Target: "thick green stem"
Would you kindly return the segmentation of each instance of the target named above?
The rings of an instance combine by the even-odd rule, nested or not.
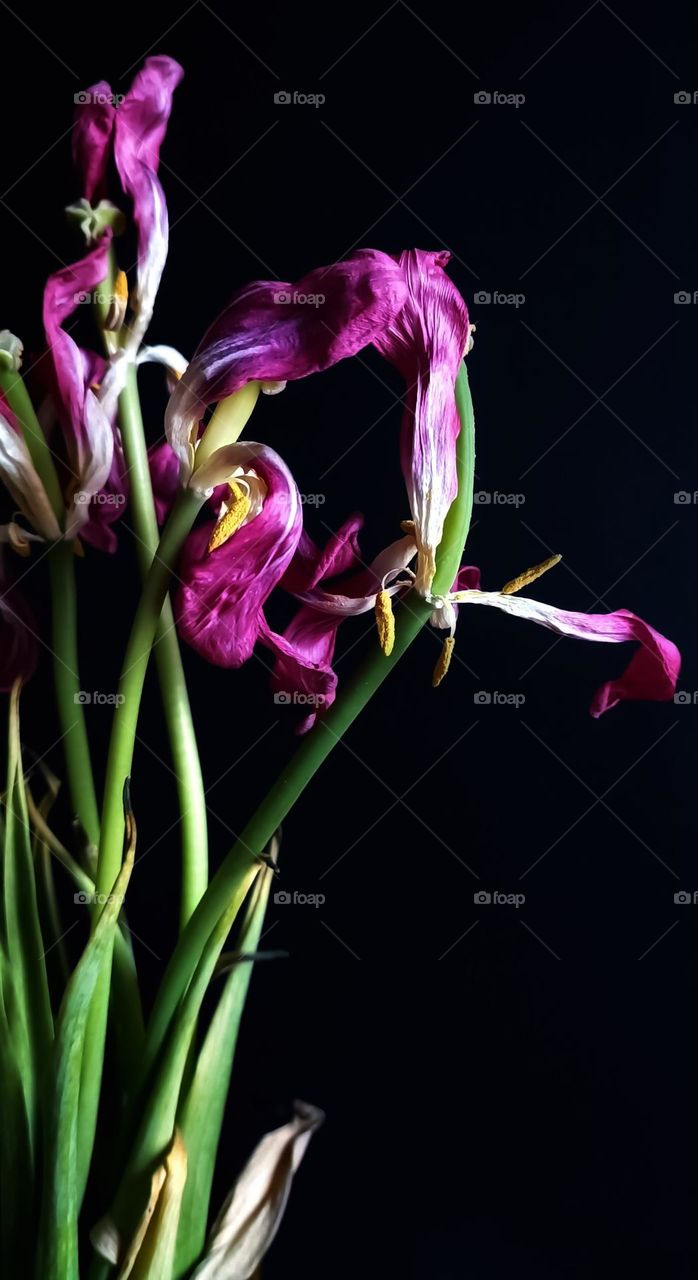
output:
[[[166,598],[156,636],[155,654],[179,797],[182,832],[182,861],[181,922],[184,927],[208,884],[207,819],[204,785],[191,710],[171,603]],[[129,469],[130,500],[138,543],[137,550],[142,576],[146,576],[158,546],[159,536],[152,490],[135,367],[131,367],[119,403],[119,417],[125,453]]]
[[[84,699],[78,672],[77,604],[74,565],[74,545],[69,541],[53,546],[48,558],[52,597],[52,645],[54,661],[54,680],[71,803],[90,843],[97,845],[99,841],[99,813],[83,706]]]
[[[178,500],[163,532],[158,551],[146,579],[125,655],[113,723],[106,773],[98,864],[95,882],[97,893],[108,895],[121,866],[124,829],[122,798],[124,784],[131,772],[138,717],[147,667],[173,568],[185,539],[205,496],[193,490],[185,490]],[[97,982],[90,1011],[82,1065],[78,1146],[78,1164],[81,1180],[86,1178],[93,1146],[101,1082],[110,987],[111,944],[106,962]]]
[[[336,744],[388,676],[431,615],[432,606],[412,591],[396,612],[396,637],[392,654],[387,658],[376,645],[329,711],[303,741],[283,774],[279,777],[218,870],[177,945],[163,979],[148,1028],[142,1066],[143,1082],[155,1063],[181,999],[197,967],[202,951],[246,872],[262,852],[271,837]],[[466,371],[463,364],[455,386],[461,424],[457,447],[458,493],[449,510],[437,556],[437,567],[433,588],[435,595],[449,592],[458,571],[469,526],[473,497],[474,455],[474,421]]]

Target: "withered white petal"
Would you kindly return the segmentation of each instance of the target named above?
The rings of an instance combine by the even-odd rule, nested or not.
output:
[[[311,1136],[324,1120],[324,1114],[316,1107],[296,1101],[294,1120],[264,1136],[254,1151],[223,1207],[212,1229],[204,1259],[193,1275],[192,1280],[251,1280],[276,1235],[290,1193],[293,1177],[304,1155]]]
[[[19,508],[36,531],[49,542],[61,538],[61,530],[42,483],[32,461],[28,448],[22,436],[18,434],[4,416],[0,413],[0,479],[5,485]]]

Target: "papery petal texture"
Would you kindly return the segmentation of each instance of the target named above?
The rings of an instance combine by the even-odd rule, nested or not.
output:
[[[166,416],[166,433],[185,470],[190,466],[190,434],[208,406],[225,398],[250,381],[281,382],[302,378],[325,369],[362,349],[382,331],[403,305],[408,291],[402,270],[392,258],[376,250],[362,250],[343,262],[316,269],[294,284],[275,281],[256,281],[238,292],[207,332],[169,403]]]
[[[185,544],[179,569],[180,585],[176,600],[176,616],[181,637],[210,662],[225,667],[237,667],[250,657],[263,622],[262,606],[285,572],[297,546],[302,526],[302,511],[299,491],[291,473],[279,455],[266,446],[250,442],[237,444],[228,454],[231,464],[254,469],[266,484],[267,490],[262,509],[256,517],[241,527],[222,545],[209,552],[208,546],[215,522],[207,521],[194,530]]]
[[[505,595],[498,592],[466,591],[461,596],[460,603],[489,605],[515,616],[525,618],[562,635],[605,643],[639,642],[640,648],[635,652],[623,674],[616,679],[605,683],[595,694],[590,709],[595,718],[624,700],[668,701],[673,697],[680,670],[681,656],[675,644],[632,612],[624,609],[606,614],[582,613],[567,611],[518,595]]]
[[[434,575],[436,550],[441,540],[445,517],[457,491],[456,458],[455,448],[460,426],[453,385],[468,345],[470,328],[466,304],[444,270],[450,254],[411,250],[401,253],[399,261],[408,289],[408,300],[384,333],[377,334],[374,345],[402,374],[408,387],[401,437],[401,460],[419,551],[416,587],[423,595],[429,591]]]

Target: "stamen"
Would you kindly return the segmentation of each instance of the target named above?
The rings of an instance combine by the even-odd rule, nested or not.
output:
[[[125,308],[128,301],[128,283],[126,274],[123,270],[119,270],[116,277],[114,288],[114,296]]]
[[[408,534],[414,534],[415,530],[415,521],[410,519],[408,520],[404,520],[400,522],[400,528],[403,533]]]
[[[126,313],[128,302],[128,282],[124,270],[119,270],[115,279],[113,292],[104,323],[105,330],[112,332],[118,331],[122,326]]]
[[[556,554],[539,564],[530,568],[504,585],[501,590],[501,594],[514,594],[536,580],[549,570],[558,564],[562,558],[561,554]]]
[[[209,553],[221,546],[231,537],[244,522],[251,508],[251,501],[240,485],[233,480],[230,484],[231,498],[228,508],[219,519],[211,534],[207,548]]]
[[[392,653],[395,636],[395,621],[390,594],[386,590],[382,590],[376,595],[375,612],[380,646],[383,653],[388,657]]]
[[[432,676],[432,688],[438,687],[446,675],[449,669],[455,644],[455,638],[452,634],[445,638],[443,646]]]

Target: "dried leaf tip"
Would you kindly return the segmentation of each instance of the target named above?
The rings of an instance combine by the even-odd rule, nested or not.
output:
[[[450,635],[445,638],[440,655],[435,667],[432,678],[432,687],[437,688],[448,673],[455,644],[455,637]]]
[[[555,554],[539,564],[530,568],[505,584],[501,590],[501,594],[514,594],[529,585],[558,564],[563,557],[559,554]]]
[[[395,637],[395,621],[390,594],[386,590],[382,590],[376,595],[375,612],[380,646],[383,653],[388,656],[392,653]]]

